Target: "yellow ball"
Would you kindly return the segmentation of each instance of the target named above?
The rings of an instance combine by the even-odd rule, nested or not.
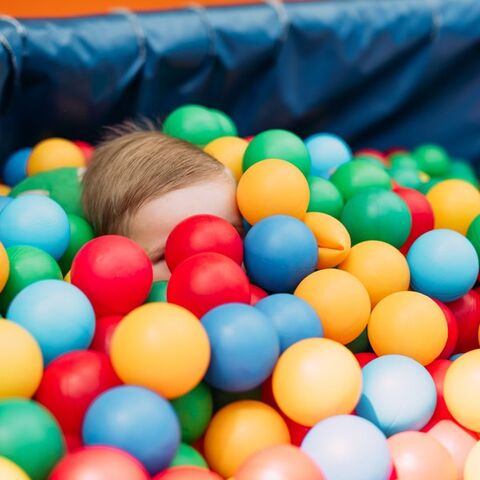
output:
[[[448,329],[446,319],[441,309],[431,298],[417,292],[407,291],[392,294],[386,297],[377,304],[373,310],[368,325],[368,336],[372,347],[377,355],[400,354],[413,358],[423,365],[427,365],[437,358],[445,346],[448,335]]]
[[[0,293],[4,288],[9,278],[10,270],[9,259],[5,248],[1,242],[0,244]]]
[[[29,158],[27,166],[27,174],[30,176],[43,172],[55,169],[67,167],[85,167],[86,163],[85,158],[81,150],[72,142],[68,140],[60,138],[52,138],[41,141],[34,147]]]
[[[299,219],[303,219],[307,211],[310,195],[308,182],[302,172],[296,167],[287,161],[275,159],[267,159],[253,165],[244,173],[239,182],[237,192],[237,199],[240,211],[248,223],[253,224],[269,216],[279,214],[289,215]]]
[[[318,247],[318,259],[317,268],[322,269],[335,267],[343,261],[347,256],[350,250],[351,244],[350,236],[347,230],[341,222],[328,214],[316,212],[310,212],[305,215],[304,222],[312,231],[317,241]]]
[[[30,477],[18,466],[14,463],[8,459],[4,457],[0,457],[0,480],[30,480]]]
[[[39,385],[43,374],[43,359],[42,354],[37,342],[28,331],[16,323],[1,319],[0,325],[0,399],[4,398],[21,397],[28,398],[32,397]]]
[[[226,478],[232,476],[246,459],[257,452],[271,446],[290,443],[290,436],[288,428],[280,414],[271,407],[261,402],[247,400],[232,403],[221,409],[213,418],[206,432],[204,443],[205,456],[210,468]]]
[[[2,184],[0,184],[0,196],[8,196],[9,192],[10,194],[11,188],[9,186]]]
[[[70,269],[64,277],[64,281],[67,281],[65,282],[71,283],[71,271]]]
[[[447,371],[444,382],[444,398],[449,411],[458,423],[473,431],[480,432],[480,348],[469,352],[465,353],[452,363]]]
[[[187,393],[195,387],[204,377],[210,361],[210,348],[208,336],[202,325],[194,315],[182,307],[166,303],[150,303],[135,309],[123,318],[113,334],[111,345],[111,358],[116,373],[125,383],[143,386],[152,389],[168,399],[175,398]]]
[[[480,442],[477,442],[474,447],[470,451],[465,462],[463,480],[480,480]]]
[[[242,175],[242,164],[245,151],[248,146],[248,141],[238,137],[227,136],[215,139],[204,147],[204,151],[223,164],[232,172],[237,183]]]
[[[434,212],[435,224],[435,229],[444,228],[451,229],[465,235],[471,223],[480,212],[480,192],[470,183],[462,180],[453,179],[439,182],[427,192],[427,198],[432,206]]]
[[[321,420],[334,415],[351,413],[357,404],[361,393],[362,383],[362,375],[360,366],[352,353],[344,346],[332,340],[321,338],[311,338],[297,342],[290,347],[281,355],[273,373],[272,384],[274,397],[282,412],[297,423],[311,427]]]
[[[350,273],[335,269],[327,269],[311,273],[300,283],[295,291],[295,295],[304,300],[312,306],[320,318],[324,329],[324,337],[332,339],[343,344],[347,344],[357,338],[367,325],[371,309],[370,299],[366,289],[359,280]]]
[[[339,266],[339,268],[352,274],[361,281],[368,291],[372,305],[373,307],[381,300],[392,293],[408,290],[410,282],[410,273],[407,261],[403,254],[399,250],[387,243],[379,241],[372,240],[362,242],[352,247],[346,259]]]

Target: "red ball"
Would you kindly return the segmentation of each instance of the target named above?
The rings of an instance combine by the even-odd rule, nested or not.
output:
[[[74,437],[80,437],[85,413],[93,401],[103,392],[121,384],[121,380],[117,376],[111,364],[109,357],[103,353],[84,350],[67,353],[52,361],[44,371],[44,375],[36,394],[36,400],[50,411],[57,420],[65,434]]]
[[[92,145],[87,142],[79,140],[72,141],[82,152],[84,156],[87,163],[88,164],[95,150],[95,149]]]
[[[222,480],[222,477],[215,473],[211,471],[202,468],[191,466],[179,466],[167,470],[158,474],[151,480]]]
[[[360,352],[362,353],[358,353],[354,354],[361,368],[362,368],[370,362],[375,359],[378,358],[376,354],[371,352]]]
[[[65,456],[57,465],[49,477],[50,480],[150,480],[150,477],[144,468],[134,457],[123,451],[115,448],[103,446],[94,446],[80,449]]]
[[[215,307],[227,303],[250,303],[250,286],[247,276],[240,266],[228,257],[217,253],[200,253],[185,260],[175,269],[168,283],[167,292],[167,301],[184,307],[193,313],[199,318]]]
[[[81,289],[90,300],[98,317],[109,315],[123,315],[144,303],[150,292],[153,280],[153,270],[152,265],[148,257],[141,247],[131,240],[125,237],[116,235],[108,235],[93,239],[82,247],[73,260],[71,272],[71,283]]]
[[[425,195],[413,189],[402,187],[395,187],[394,192],[402,198],[407,205],[412,217],[412,226],[410,234],[403,246],[399,249],[402,253],[406,254],[413,243],[419,236],[434,228],[434,217],[433,210]]]
[[[190,217],[179,223],[172,231],[167,240],[165,248],[165,258],[169,269],[173,272],[178,265],[186,259],[198,253],[211,252],[215,252],[226,256],[234,260],[237,264],[242,265],[243,261],[243,244],[239,233],[230,223],[223,219],[212,215],[203,214]]]
[[[435,299],[433,299],[439,306],[442,310],[445,316],[447,322],[448,332],[448,336],[446,345],[441,353],[438,358],[443,359],[448,359],[453,353],[457,344],[458,338],[458,327],[456,319],[452,311],[443,303]]]
[[[471,290],[459,299],[447,304],[455,317],[457,322],[458,332],[458,339],[454,353],[462,353],[479,348],[478,333],[480,322],[480,294],[473,290]]]
[[[375,158],[380,161],[384,165],[390,168],[391,164],[391,163],[387,155],[378,150],[370,148],[365,148],[355,152],[355,156],[364,156],[362,155],[369,156]]]
[[[250,291],[251,295],[250,300],[250,305],[254,305],[260,301],[262,299],[268,296],[267,292],[261,288],[255,285],[251,284],[250,287]]]
[[[102,317],[97,319],[94,337],[90,349],[97,351],[110,355],[110,350],[111,340],[114,332],[117,326],[123,318],[122,316],[114,315],[112,316],[108,316]]]

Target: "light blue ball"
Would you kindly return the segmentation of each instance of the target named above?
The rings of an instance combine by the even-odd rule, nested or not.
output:
[[[0,213],[3,211],[6,206],[10,204],[13,200],[13,198],[6,196],[0,196]]]
[[[305,301],[291,294],[274,294],[259,301],[255,306],[260,310],[272,321],[280,340],[280,350],[282,352],[298,341],[309,338],[319,337],[323,337],[323,327],[320,319],[314,309]]]
[[[68,246],[70,239],[70,228],[67,215],[60,205],[45,195],[23,195],[16,198],[3,209],[0,214],[0,240],[6,248],[17,245],[28,245],[36,247],[48,253],[57,260],[61,258]]]
[[[249,305],[232,303],[214,308],[202,317],[201,321],[209,337],[211,348],[211,358],[210,365],[205,378],[208,383],[218,389],[230,392],[241,392],[255,388],[265,381],[271,374],[278,358],[280,351],[278,335],[272,322],[259,310]]]
[[[429,372],[418,362],[408,357],[400,355],[386,355],[373,360],[362,369],[363,379],[362,395],[356,409],[358,415],[367,419],[375,424],[388,436],[408,430],[419,430],[425,426],[431,418],[435,410],[437,398],[435,384]]]
[[[479,271],[479,261],[474,247],[468,239],[456,231],[445,229],[439,229],[430,231],[420,236],[412,245],[407,255],[407,259],[411,274],[411,285],[414,290],[435,298],[443,302],[451,302],[465,295],[475,284]]]
[[[95,314],[90,302],[83,292],[75,286],[60,280],[43,280],[32,284],[21,290],[11,303],[7,312],[7,318],[21,325],[31,333],[38,343],[41,349],[45,363],[47,364],[62,354],[75,350],[88,348],[93,338],[95,327]]]
[[[105,445],[118,448],[129,453],[141,462],[147,469],[152,476],[168,467],[175,455],[180,443],[180,426],[174,410],[169,402],[156,393],[146,388],[134,386],[120,386],[112,389],[99,396],[91,405],[86,414],[83,425],[83,438],[85,445]]]
[[[310,229],[302,222],[296,218],[284,215],[275,215],[260,221],[251,228],[245,238],[244,248],[245,252],[244,257],[245,266],[248,274],[253,283],[270,292],[277,293],[291,293],[301,281],[316,269],[318,258],[318,248],[316,240]]]
[[[351,160],[352,158],[352,152],[349,146],[343,139],[336,135],[327,133],[318,133],[306,138],[305,143],[310,154],[312,163],[311,168],[310,175],[315,176],[319,176],[328,179],[338,166]]]
[[[301,449],[314,460],[328,480],[388,480],[392,469],[392,463],[386,436],[374,425],[365,419],[351,415],[336,415],[328,418],[318,423],[308,432],[301,445]]]
[[[4,183],[10,186],[14,186],[27,177],[27,168],[28,160],[33,149],[29,147],[18,150],[10,155],[5,162],[3,168],[3,174],[2,176]]]

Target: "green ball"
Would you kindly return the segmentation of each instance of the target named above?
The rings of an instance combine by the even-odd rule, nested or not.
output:
[[[310,200],[308,208],[308,212],[320,212],[325,213],[338,219],[343,209],[344,204],[342,196],[336,186],[331,182],[320,177],[310,176],[308,180],[310,191]]]
[[[335,171],[330,179],[332,183],[336,186],[342,195],[346,202],[355,195],[373,187],[389,190],[391,189],[391,179],[385,169],[379,167],[364,159],[360,159],[343,164]]]
[[[167,303],[167,291],[168,281],[163,280],[159,281],[153,283],[150,293],[148,297],[144,303],[161,302]]]
[[[432,144],[426,144],[418,147],[414,150],[413,154],[418,163],[419,170],[424,172],[432,177],[438,177],[446,175],[448,173],[450,161],[447,152],[440,146]]]
[[[72,262],[75,256],[82,246],[94,238],[94,233],[92,228],[88,222],[83,218],[73,214],[69,214],[67,215],[70,227],[70,241],[66,251],[58,263],[62,271],[63,275],[67,274],[71,267]]]
[[[479,187],[479,183],[476,175],[474,170],[471,165],[464,161],[454,161],[450,163],[450,167],[445,179],[457,179],[464,180],[472,184],[477,188]]]
[[[418,165],[417,161],[414,156],[410,153],[406,152],[397,152],[392,154],[389,158],[391,163],[391,168],[407,168],[418,169]]]
[[[8,280],[3,290],[0,295],[0,309],[4,314],[14,297],[23,289],[34,282],[47,279],[63,279],[62,273],[58,264],[49,254],[33,246],[20,245],[10,247],[6,249],[10,265],[10,272]]]
[[[196,466],[196,467],[208,469],[208,464],[200,453],[194,448],[189,445],[184,443],[180,443],[178,450],[169,467],[171,468],[175,467],[184,466]]]
[[[224,130],[217,114],[205,107],[197,105],[186,105],[176,109],[168,115],[164,123],[163,132],[168,135],[182,139],[198,146],[203,147],[213,140],[217,138],[225,135]]]
[[[432,178],[426,182],[422,182],[419,188],[419,191],[425,195],[426,195],[431,188],[442,181],[443,181],[443,178],[437,178],[439,177],[435,178]]]
[[[246,391],[242,392],[228,392],[216,389],[212,389],[214,406],[214,411],[216,412],[225,406],[231,403],[242,400],[253,400],[262,401],[262,391],[260,386],[251,390]]]
[[[371,351],[371,347],[369,341],[367,328],[365,328],[359,336],[351,342],[345,346],[353,353],[358,353],[367,352]]]
[[[409,167],[392,167],[389,172],[393,180],[397,182],[400,186],[409,188],[418,189],[421,187],[422,182],[420,178],[420,173],[417,169]]]
[[[24,470],[32,480],[46,480],[52,470],[65,453],[65,446],[61,431],[53,416],[44,408],[34,401],[22,399],[13,399],[0,401],[0,455],[8,458]]]
[[[385,170],[387,168],[386,167],[383,162],[376,157],[372,155],[366,154],[359,154],[361,155],[356,155],[354,156],[354,160],[364,160],[375,166],[379,167]]]
[[[352,245],[368,240],[376,240],[383,241],[399,248],[405,243],[411,231],[412,221],[410,212],[404,201],[394,192],[380,189],[373,189],[359,193],[352,198],[346,203],[340,219],[351,235]]]
[[[467,238],[473,245],[476,251],[479,258],[480,260],[480,215],[478,215],[473,221],[470,225],[467,232]]]
[[[305,144],[300,137],[289,131],[278,129],[274,129],[265,131],[255,136],[249,144],[245,152],[243,160],[243,171],[245,171],[254,164],[266,159],[279,159],[287,161],[298,167],[307,178],[309,174],[311,165],[310,156]]]
[[[215,116],[221,127],[223,131],[223,136],[238,136],[238,131],[235,124],[231,118],[225,113],[219,110],[215,109],[209,109]]]
[[[211,389],[206,385],[201,383],[188,393],[178,398],[171,401],[173,407],[179,420],[181,429],[182,441],[188,443],[192,443],[198,439],[205,431],[209,423],[213,413],[213,401]]]

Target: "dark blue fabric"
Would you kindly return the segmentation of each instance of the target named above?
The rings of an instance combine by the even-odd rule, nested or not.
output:
[[[365,147],[385,148],[398,145],[409,147],[428,141],[441,143],[455,156],[480,164],[480,2],[473,0],[347,0],[288,4],[283,8],[266,4],[198,10],[193,9],[136,15],[114,13],[108,16],[57,20],[31,20],[22,22],[24,38],[10,22],[0,20],[0,73],[0,159],[16,148],[29,145],[47,136],[56,135],[95,141],[100,136],[102,126],[137,116],[162,118],[175,107],[185,103],[198,103],[222,109],[233,117],[242,134],[252,134],[266,128],[279,127],[290,129],[304,136],[319,131],[329,131],[343,136],[354,148]]]

